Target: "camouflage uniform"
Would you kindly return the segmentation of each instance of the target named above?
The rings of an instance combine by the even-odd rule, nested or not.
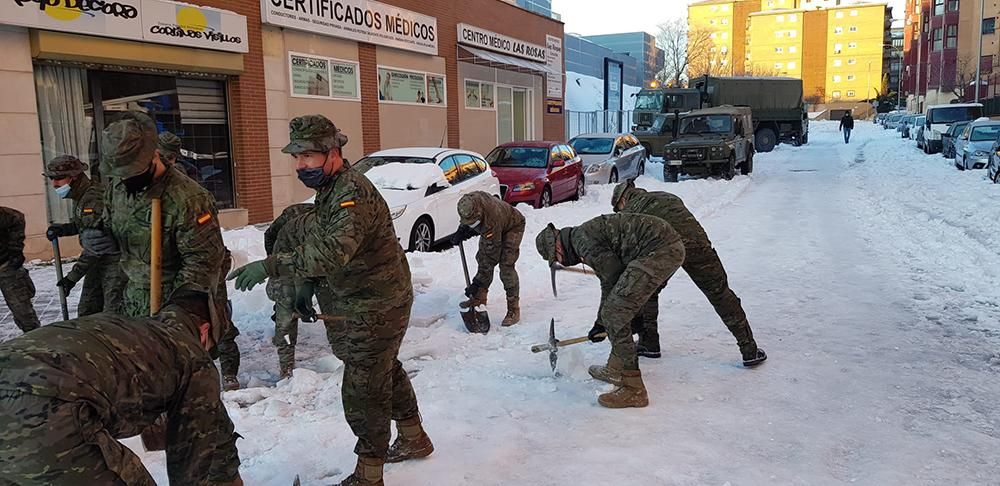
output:
[[[27,270],[23,267],[24,259],[23,251],[25,236],[25,219],[22,213],[12,208],[0,207],[0,290],[16,324],[23,332],[28,332],[40,327],[38,318],[31,301],[35,295],[35,288]]]
[[[468,226],[479,223],[475,230],[480,234],[479,249],[477,254],[478,270],[473,280],[482,290],[480,295],[472,297],[485,304],[488,290],[493,280],[494,268],[499,264],[500,277],[506,293],[508,308],[508,314],[504,321],[504,325],[511,325],[519,320],[519,281],[515,266],[525,228],[525,218],[521,213],[509,204],[485,192],[477,191],[464,195],[457,204],[461,224]]]
[[[80,317],[100,312],[119,312],[122,298],[122,291],[125,285],[125,277],[119,264],[120,252],[98,255],[85,247],[77,262],[65,278],[74,283],[84,280],[77,311]],[[46,176],[53,179],[72,177],[71,188],[68,198],[75,201],[70,224],[52,225],[59,228],[59,236],[74,236],[86,229],[103,229],[102,217],[104,212],[104,186],[88,178],[84,173],[87,165],[72,156],[63,156],[53,159],[47,166]]]
[[[197,168],[191,164],[182,162],[180,160],[182,141],[178,136],[170,132],[163,131],[158,135],[157,144],[157,148],[161,155],[161,159],[167,167],[171,167],[186,175],[196,181],[200,179]]]
[[[130,111],[122,120],[111,125],[105,130],[102,142],[113,182],[106,196],[105,228],[109,228],[122,252],[121,265],[128,281],[124,291],[122,314],[134,317],[150,315],[150,257],[151,205],[153,199],[160,198],[162,222],[161,281],[162,297],[166,302],[176,291],[193,291],[205,293],[212,299],[216,329],[223,334],[218,340],[223,376],[235,377],[239,362],[239,352],[234,339],[239,330],[231,323],[223,272],[231,265],[228,250],[224,247],[214,199],[209,192],[179,171],[167,169],[143,191],[133,195],[127,192],[125,180],[145,172],[156,148],[155,124],[144,114]]]
[[[669,223],[680,236],[684,243],[686,255],[682,268],[708,299],[725,325],[736,339],[742,353],[746,356],[756,355],[757,346],[740,300],[730,288],[725,270],[704,229],[676,195],[664,192],[648,192],[629,183],[621,183],[615,190],[612,202],[616,210],[624,204],[620,212],[642,214],[657,217]],[[659,337],[657,329],[658,307],[658,292],[656,292],[643,307],[639,327],[639,345],[659,348]]]
[[[130,318],[106,312],[53,324],[0,345],[0,467],[0,484],[33,485],[156,485],[138,457],[117,440],[138,435],[165,413],[167,426],[166,461],[170,484],[202,485],[239,484],[239,462],[233,425],[221,400],[217,371],[199,339],[199,318],[171,303],[155,318]]]

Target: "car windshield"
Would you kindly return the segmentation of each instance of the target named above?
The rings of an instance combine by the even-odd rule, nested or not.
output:
[[[406,163],[419,164],[434,163],[434,160],[430,158],[418,157],[396,156],[371,156],[362,159],[356,163],[352,165],[354,169],[362,173],[366,172],[372,168],[391,163]]]
[[[992,125],[988,126],[976,127],[972,132],[969,140],[973,142],[988,141],[995,141],[1000,135],[1000,125]]]
[[[573,138],[569,143],[576,151],[579,154],[600,154],[602,155],[611,153],[614,145],[614,138]]]
[[[965,121],[977,119],[982,116],[982,107],[977,106],[965,107],[951,107],[935,108],[929,111],[928,116],[930,117],[933,124],[950,124],[959,121]]]
[[[546,148],[530,147],[497,147],[487,155],[486,159],[492,167],[512,167],[545,168],[548,166],[548,160],[549,150]]]
[[[730,133],[732,129],[732,118],[727,115],[706,115],[702,116],[685,117],[681,122],[680,133],[689,135],[698,134],[714,133],[723,134]]]
[[[653,110],[658,112],[662,110],[663,107],[664,93],[655,91],[649,91],[645,92],[640,92],[637,96],[635,110]]]
[[[967,123],[955,123],[950,130],[952,135],[956,136],[962,133],[967,125],[969,124]]]

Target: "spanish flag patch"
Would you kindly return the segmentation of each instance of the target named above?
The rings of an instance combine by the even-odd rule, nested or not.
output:
[[[343,208],[353,207],[357,204],[353,201],[346,201],[341,203],[340,202],[340,207]]]
[[[94,209],[90,208],[83,208],[82,212],[84,213],[82,214],[90,214],[94,213]]]
[[[209,213],[205,213],[197,218],[197,223],[201,225],[206,223],[212,219],[212,215]]]

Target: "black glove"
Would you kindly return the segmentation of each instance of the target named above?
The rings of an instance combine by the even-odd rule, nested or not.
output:
[[[74,233],[72,230],[73,224],[53,224],[48,227],[46,232],[46,236],[49,241],[53,241],[61,237],[68,236]]]
[[[588,333],[588,338],[593,342],[598,343],[604,341],[606,338],[606,328],[599,323],[595,323],[591,330]]]
[[[458,245],[459,243],[479,234],[470,227],[466,225],[460,225],[457,231],[452,235],[451,240],[452,245]]]
[[[56,285],[63,290],[64,294],[68,295],[77,282],[72,280],[67,277],[65,277],[58,281]]]
[[[103,256],[117,253],[118,249],[117,244],[111,234],[99,229],[90,228],[82,230],[80,241],[84,249],[93,254]]]
[[[479,294],[483,287],[482,284],[475,279],[473,279],[470,285],[466,287],[465,291],[465,295],[470,298],[472,298]]]
[[[24,265],[25,259],[23,255],[15,255],[8,259],[8,270],[14,270],[19,269]]]
[[[311,280],[305,280],[298,288],[296,294],[294,308],[295,311],[303,322],[316,322],[317,315],[313,306],[313,299],[315,283]]]

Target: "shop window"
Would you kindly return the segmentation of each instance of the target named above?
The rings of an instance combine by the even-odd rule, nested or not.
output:
[[[495,86],[491,83],[476,81],[467,79],[465,82],[465,107],[471,109],[482,109],[493,110],[495,107],[494,101],[495,91],[494,93]]]
[[[439,74],[404,70],[379,66],[378,73],[379,101],[383,103],[394,103],[439,106],[446,106],[445,77]]]
[[[294,97],[324,99],[340,99],[360,101],[360,77],[358,62],[323,57],[314,55],[289,52],[289,67],[290,95]]]

